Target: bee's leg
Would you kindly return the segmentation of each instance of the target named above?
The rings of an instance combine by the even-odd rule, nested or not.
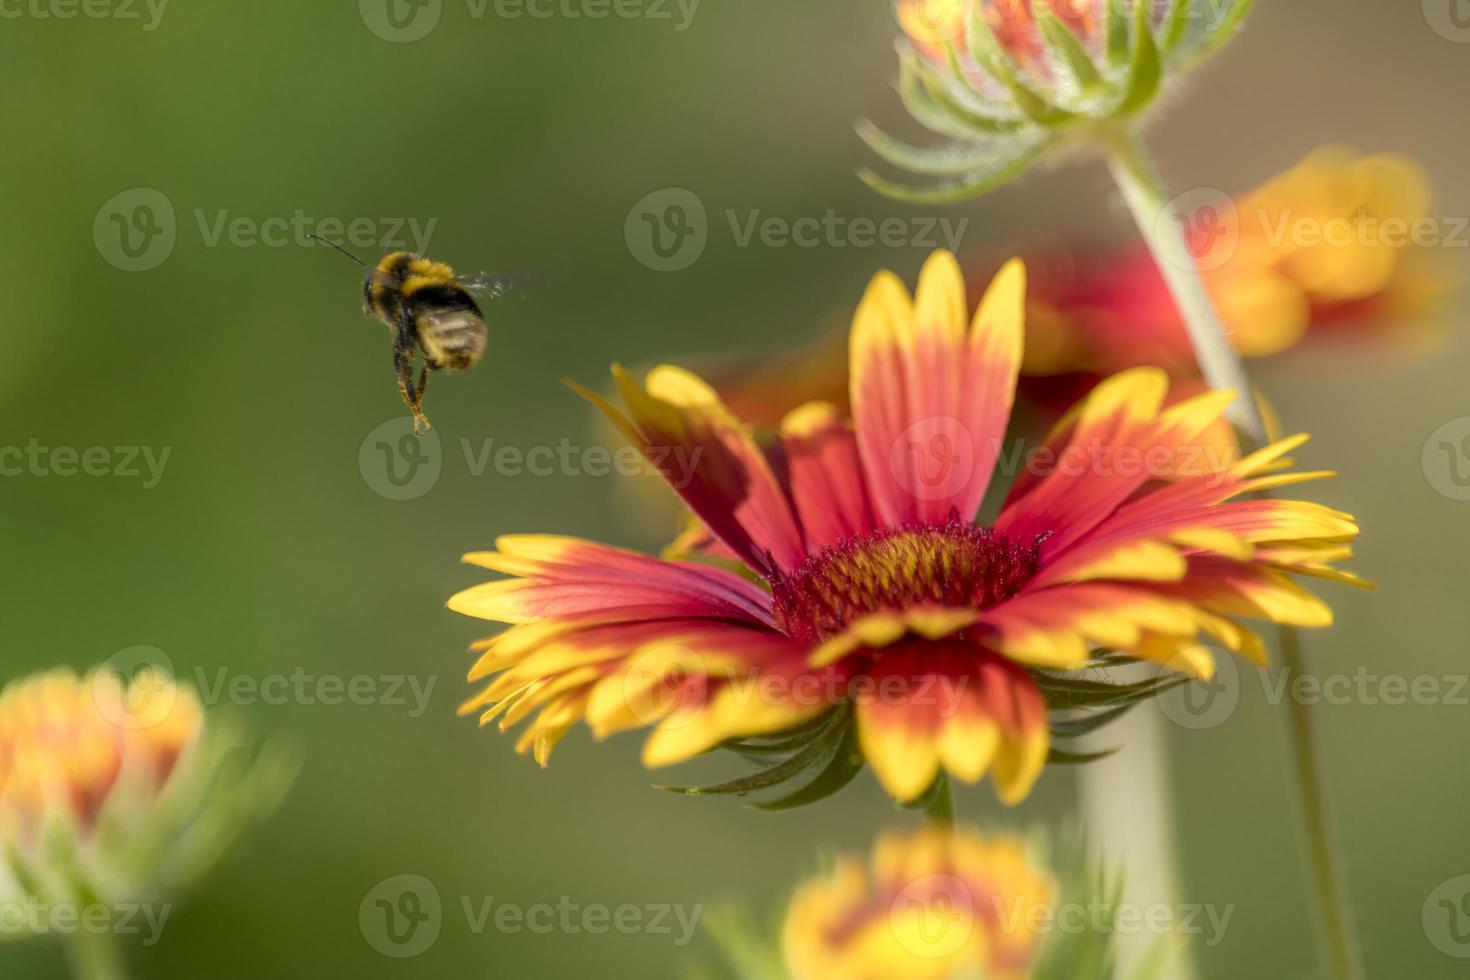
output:
[[[423,398],[423,377],[421,376],[419,385],[415,385],[413,378],[413,341],[411,331],[401,327],[395,338],[394,351],[394,366],[402,398],[413,414],[415,433],[422,434],[432,427],[421,409]]]

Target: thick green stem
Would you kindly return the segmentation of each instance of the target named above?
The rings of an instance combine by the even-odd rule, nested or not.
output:
[[[115,933],[111,931],[97,932],[81,929],[66,938],[64,946],[73,980],[126,980],[127,973]]]
[[[1205,380],[1212,388],[1234,390],[1238,396],[1229,414],[1248,449],[1259,448],[1268,438],[1241,358],[1233,348],[1192,255],[1181,215],[1168,199],[1145,145],[1134,132],[1120,128],[1102,134],[1103,153],[1129,208],[1164,277],[1184,321]],[[1297,699],[1289,699],[1289,720],[1304,832],[1317,907],[1320,941],[1335,980],[1361,980],[1365,976],[1352,923],[1345,878],[1332,830],[1320,744],[1311,710]],[[1305,673],[1300,636],[1292,626],[1280,628],[1282,660],[1293,673]]]
[[[935,783],[927,793],[924,809],[926,818],[932,823],[941,826],[952,827],[955,823],[955,811],[951,784],[948,774],[941,771]]]

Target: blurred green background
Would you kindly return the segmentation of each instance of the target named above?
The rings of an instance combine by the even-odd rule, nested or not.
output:
[[[655,549],[671,528],[633,506],[613,477],[476,473],[462,447],[588,445],[605,438],[561,377],[600,382],[609,361],[641,362],[807,341],[847,312],[880,266],[914,276],[924,249],[740,247],[723,215],[912,217],[861,187],[852,170],[868,160],[851,122],[869,114],[908,133],[892,90],[894,22],[883,0],[780,4],[711,0],[668,20],[474,17],[464,0],[444,0],[437,27],[411,44],[385,40],[354,2],[169,3],[159,19],[43,18],[15,3],[0,22],[0,82],[7,125],[1,258],[8,277],[0,446],[169,448],[163,478],[26,476],[0,478],[6,546],[3,665],[6,678],[60,663],[83,668],[140,643],[163,649],[183,676],[411,676],[435,689],[421,717],[404,705],[242,704],[229,709],[305,754],[306,767],[280,814],[249,836],[174,914],[158,946],[128,951],[138,977],[672,976],[713,954],[705,938],[679,948],[671,935],[474,934],[459,902],[744,905],[767,917],[832,849],[864,850],[882,825],[904,823],[867,775],[827,804],[785,816],[755,815],[729,800],[682,800],[652,790],[633,736],[598,745],[577,729],[544,772],[455,711],[480,625],[444,610],[445,598],[479,578],[457,558],[513,530],[570,533]],[[1418,5],[1265,0],[1238,41],[1186,84],[1153,136],[1172,186],[1247,189],[1326,141],[1412,154],[1435,178],[1438,217],[1470,214],[1461,108],[1470,48],[1434,31]],[[1292,429],[1316,433],[1303,464],[1341,469],[1343,478],[1310,492],[1360,516],[1366,531],[1357,568],[1383,586],[1375,595],[1328,586],[1340,625],[1309,640],[1314,661],[1327,671],[1463,676],[1470,611],[1464,597],[1469,505],[1439,494],[1420,463],[1423,444],[1440,425],[1466,414],[1470,354],[1453,309],[1434,357],[1288,358],[1261,368],[1260,380]],[[1318,711],[1371,975],[1395,980],[1464,977],[1467,967],[1432,944],[1420,914],[1433,889],[1470,869],[1463,828],[1470,707],[1350,704]],[[1188,901],[1236,906],[1226,941],[1200,955],[1208,979],[1317,977],[1298,859],[1281,712],[1250,682],[1231,720],[1208,732],[1169,727],[1184,833]],[[463,269],[544,271],[526,297],[491,309],[491,353],[473,374],[434,380],[427,405],[441,443],[438,481],[413,500],[390,500],[373,430],[402,418],[383,329],[359,315],[359,272],[326,250],[211,240],[222,211],[256,225],[299,212],[311,220],[368,218],[379,239],[397,219],[435,220],[429,252]],[[1099,166],[1077,165],[1035,174],[1007,191],[940,214],[971,217],[965,249],[983,254],[1065,237],[1127,241],[1131,231]],[[446,905],[438,942],[414,960],[381,956],[359,929],[359,903],[381,880],[408,873],[432,880]],[[647,269],[624,236],[631,208],[670,186],[693,190],[710,213],[709,248],[677,274]],[[155,188],[173,208],[174,247],[156,268],[125,272],[107,205],[130,188]],[[1060,769],[1021,810],[1002,814],[988,786],[959,790],[963,815],[1009,827],[1066,819],[1076,803],[1072,773]],[[0,976],[61,978],[59,952],[46,941],[0,947]],[[722,759],[683,778],[731,773]]]

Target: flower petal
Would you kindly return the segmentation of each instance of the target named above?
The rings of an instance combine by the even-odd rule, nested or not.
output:
[[[649,373],[644,387],[637,386],[619,366],[613,370],[628,410],[628,415],[587,389],[577,389],[603,411],[645,455],[708,528],[753,569],[763,574],[796,568],[805,557],[801,533],[786,496],[767,459],[746,428],[724,406],[715,391],[694,374],[666,365]]]
[[[807,550],[814,553],[875,529],[877,525],[864,481],[855,436],[830,403],[810,403],[789,414],[782,423],[781,432],[788,472],[788,481],[805,537]]]
[[[522,623],[561,619],[581,622],[619,622],[666,618],[705,618],[739,620],[773,627],[769,595],[756,585],[728,571],[696,563],[671,562],[577,538],[552,536],[501,536],[496,551],[465,555],[466,562],[520,577],[485,583],[463,591],[450,599],[448,607],[463,614],[499,622]]]
[[[851,338],[851,397],[861,458],[876,512],[886,526],[946,520],[954,512],[967,521],[974,517],[989,485],[1011,412],[1021,355],[1025,288],[1025,268],[1015,260],[1002,269],[982,301],[970,330],[965,330],[965,285],[956,259],[945,251],[931,257],[921,276],[917,299],[911,299],[899,279],[885,272],[874,279],[855,316]]]
[[[1028,794],[1045,765],[1049,744],[1045,703],[1026,670],[994,653],[961,641],[931,642],[916,641],[887,649],[866,675],[867,687],[856,696],[860,746],[879,779],[895,798],[906,803],[923,795],[941,769],[970,784],[991,773],[1004,803],[1015,804]]]

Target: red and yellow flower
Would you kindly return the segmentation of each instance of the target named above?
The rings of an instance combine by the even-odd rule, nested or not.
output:
[[[1156,368],[1130,370],[1101,384],[1063,420],[1014,481],[994,520],[975,523],[998,466],[1023,354],[1024,268],[1016,261],[1001,270],[970,320],[961,268],[947,252],[927,262],[915,297],[890,273],[876,276],[857,310],[850,339],[852,421],[827,404],[810,404],[790,413],[774,440],[760,443],[700,378],[674,367],[658,367],[641,386],[615,368],[625,409],[586,392],[667,477],[710,536],[709,552],[740,570],[700,561],[664,560],[575,538],[511,536],[465,560],[509,577],[467,589],[449,601],[452,610],[511,626],[481,644],[471,681],[490,681],[464,708],[505,728],[535,714],[519,745],[544,762],[556,740],[581,719],[598,735],[652,726],[643,758],[652,767],[684,761],[723,743],[815,726],[835,710],[852,713],[862,754],[890,793],[906,802],[922,796],[942,771],[973,783],[989,772],[1006,802],[1026,797],[1049,756],[1048,706],[1037,680],[1087,665],[1099,648],[1208,678],[1214,667],[1203,638],[1260,662],[1263,644],[1242,618],[1321,627],[1332,621],[1329,607],[1292,580],[1294,575],[1345,578],[1331,563],[1348,556],[1358,528],[1349,515],[1301,501],[1254,499],[1260,491],[1328,475],[1282,473],[1303,436],[1278,443],[1242,460],[1199,453],[1198,438],[1218,421],[1233,395],[1213,392],[1167,407],[1168,377]]]
[[[1058,884],[1033,862],[1026,842],[1010,837],[985,838],[969,831],[930,828],[915,834],[890,834],[879,842],[869,862],[844,857],[826,877],[808,882],[795,893],[783,929],[784,958],[794,980],[888,980],[899,977],[917,980],[956,980],[963,977],[983,977],[989,980],[1023,980],[1031,975],[1043,938],[1040,931],[1057,899]]]

